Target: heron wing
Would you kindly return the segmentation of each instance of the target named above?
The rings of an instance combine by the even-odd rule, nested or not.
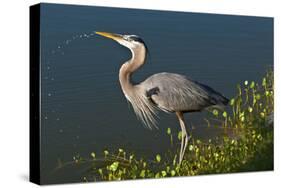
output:
[[[193,81],[182,75],[171,73],[164,73],[166,72],[153,75],[140,84],[141,86],[146,88],[146,93],[147,97],[161,109],[165,111],[173,112],[176,111],[190,112],[191,111],[200,111],[205,108],[214,105],[221,105],[229,101],[223,96],[210,87],[200,83]]]

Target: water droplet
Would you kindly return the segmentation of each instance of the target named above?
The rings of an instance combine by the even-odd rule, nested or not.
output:
[[[45,116],[44,119],[47,120],[48,118],[49,117]]]
[[[52,76],[51,80],[54,81],[55,80]]]
[[[55,119],[58,121],[61,119],[59,118]]]
[[[48,95],[49,97],[53,95],[51,93],[50,94],[49,92]]]
[[[50,70],[50,66],[47,66],[47,70]]]
[[[63,129],[60,129],[59,132],[62,133],[63,133]]]

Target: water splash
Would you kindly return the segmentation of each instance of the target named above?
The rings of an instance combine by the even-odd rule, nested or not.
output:
[[[58,54],[65,55],[64,51],[62,50],[65,48],[72,43],[72,42],[77,40],[78,39],[88,39],[95,35],[95,31],[90,31],[92,32],[79,34],[74,35],[71,37],[65,40],[58,44],[56,48],[52,49],[51,52],[53,54]]]
[[[58,41],[56,45],[49,51],[49,59],[47,59],[43,65],[45,70],[45,74],[42,78],[48,82],[52,82],[57,81],[56,76],[56,63],[60,63],[56,60],[61,56],[66,56],[67,54],[67,48],[71,48],[72,46],[70,45],[76,45],[73,43],[83,40],[87,40],[94,36],[95,36],[95,32],[91,30],[91,32],[76,34],[62,41]],[[59,125],[62,123],[61,119],[58,115],[58,111],[59,112],[62,105],[63,104],[56,104],[49,113],[44,116],[44,120],[47,121],[54,120]],[[53,91],[46,91],[47,97],[52,100],[52,97],[56,97],[56,93],[52,90]],[[61,134],[62,134],[66,131],[65,130],[59,126],[57,131]],[[77,136],[76,139],[80,139],[80,136]]]

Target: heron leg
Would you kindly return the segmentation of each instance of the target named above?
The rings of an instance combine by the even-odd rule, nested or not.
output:
[[[187,141],[186,143],[187,139],[187,134],[184,123],[183,121],[179,121],[182,123],[180,123],[182,131],[182,144],[181,155],[180,155],[181,157],[179,161],[179,163],[180,165],[182,161],[185,153],[186,145],[187,147]]]
[[[181,162],[183,157],[183,153],[184,139],[184,134],[183,129],[181,133],[182,134],[181,141],[181,145],[179,157],[179,165]],[[181,128],[182,129],[182,125]]]
[[[178,117],[182,132],[181,146],[179,158],[179,163],[180,165],[183,159],[186,148],[188,144],[188,142],[190,138],[190,137],[187,131],[186,130],[185,124],[184,117],[182,112],[176,112],[177,117]]]
[[[183,121],[182,125],[182,129],[184,133],[184,144],[182,154],[183,152],[182,156],[182,160],[185,153],[186,149],[186,148],[188,144],[189,138],[190,140],[190,135],[186,129],[184,121]]]

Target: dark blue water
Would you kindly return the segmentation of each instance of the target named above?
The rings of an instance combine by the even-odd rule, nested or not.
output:
[[[94,35],[94,31],[103,31],[134,34],[141,36],[149,48],[150,54],[146,65],[134,75],[134,80],[138,82],[143,80],[152,74],[165,71],[183,74],[208,85],[230,98],[235,94],[237,83],[241,83],[245,80],[253,80],[258,81],[263,75],[267,67],[273,64],[273,19],[269,18],[186,13],[157,11],[78,6],[43,4],[41,14],[41,45],[42,61],[41,65],[42,99],[41,135],[42,141],[42,180],[46,183],[80,181],[83,173],[83,169],[68,168],[59,172],[53,172],[58,159],[64,162],[71,161],[74,155],[79,154],[87,157],[93,151],[100,154],[106,148],[110,150],[116,150],[122,148],[152,159],[156,153],[162,153],[169,148],[169,140],[166,134],[167,127],[171,127],[174,132],[181,130],[175,115],[160,113],[159,130],[148,131],[136,118],[132,109],[124,97],[119,84],[118,77],[119,66],[131,56],[129,50],[110,40]],[[215,128],[208,128],[203,119],[207,113],[186,114],[187,124],[191,127],[194,138],[211,138],[218,134],[219,130]]]

